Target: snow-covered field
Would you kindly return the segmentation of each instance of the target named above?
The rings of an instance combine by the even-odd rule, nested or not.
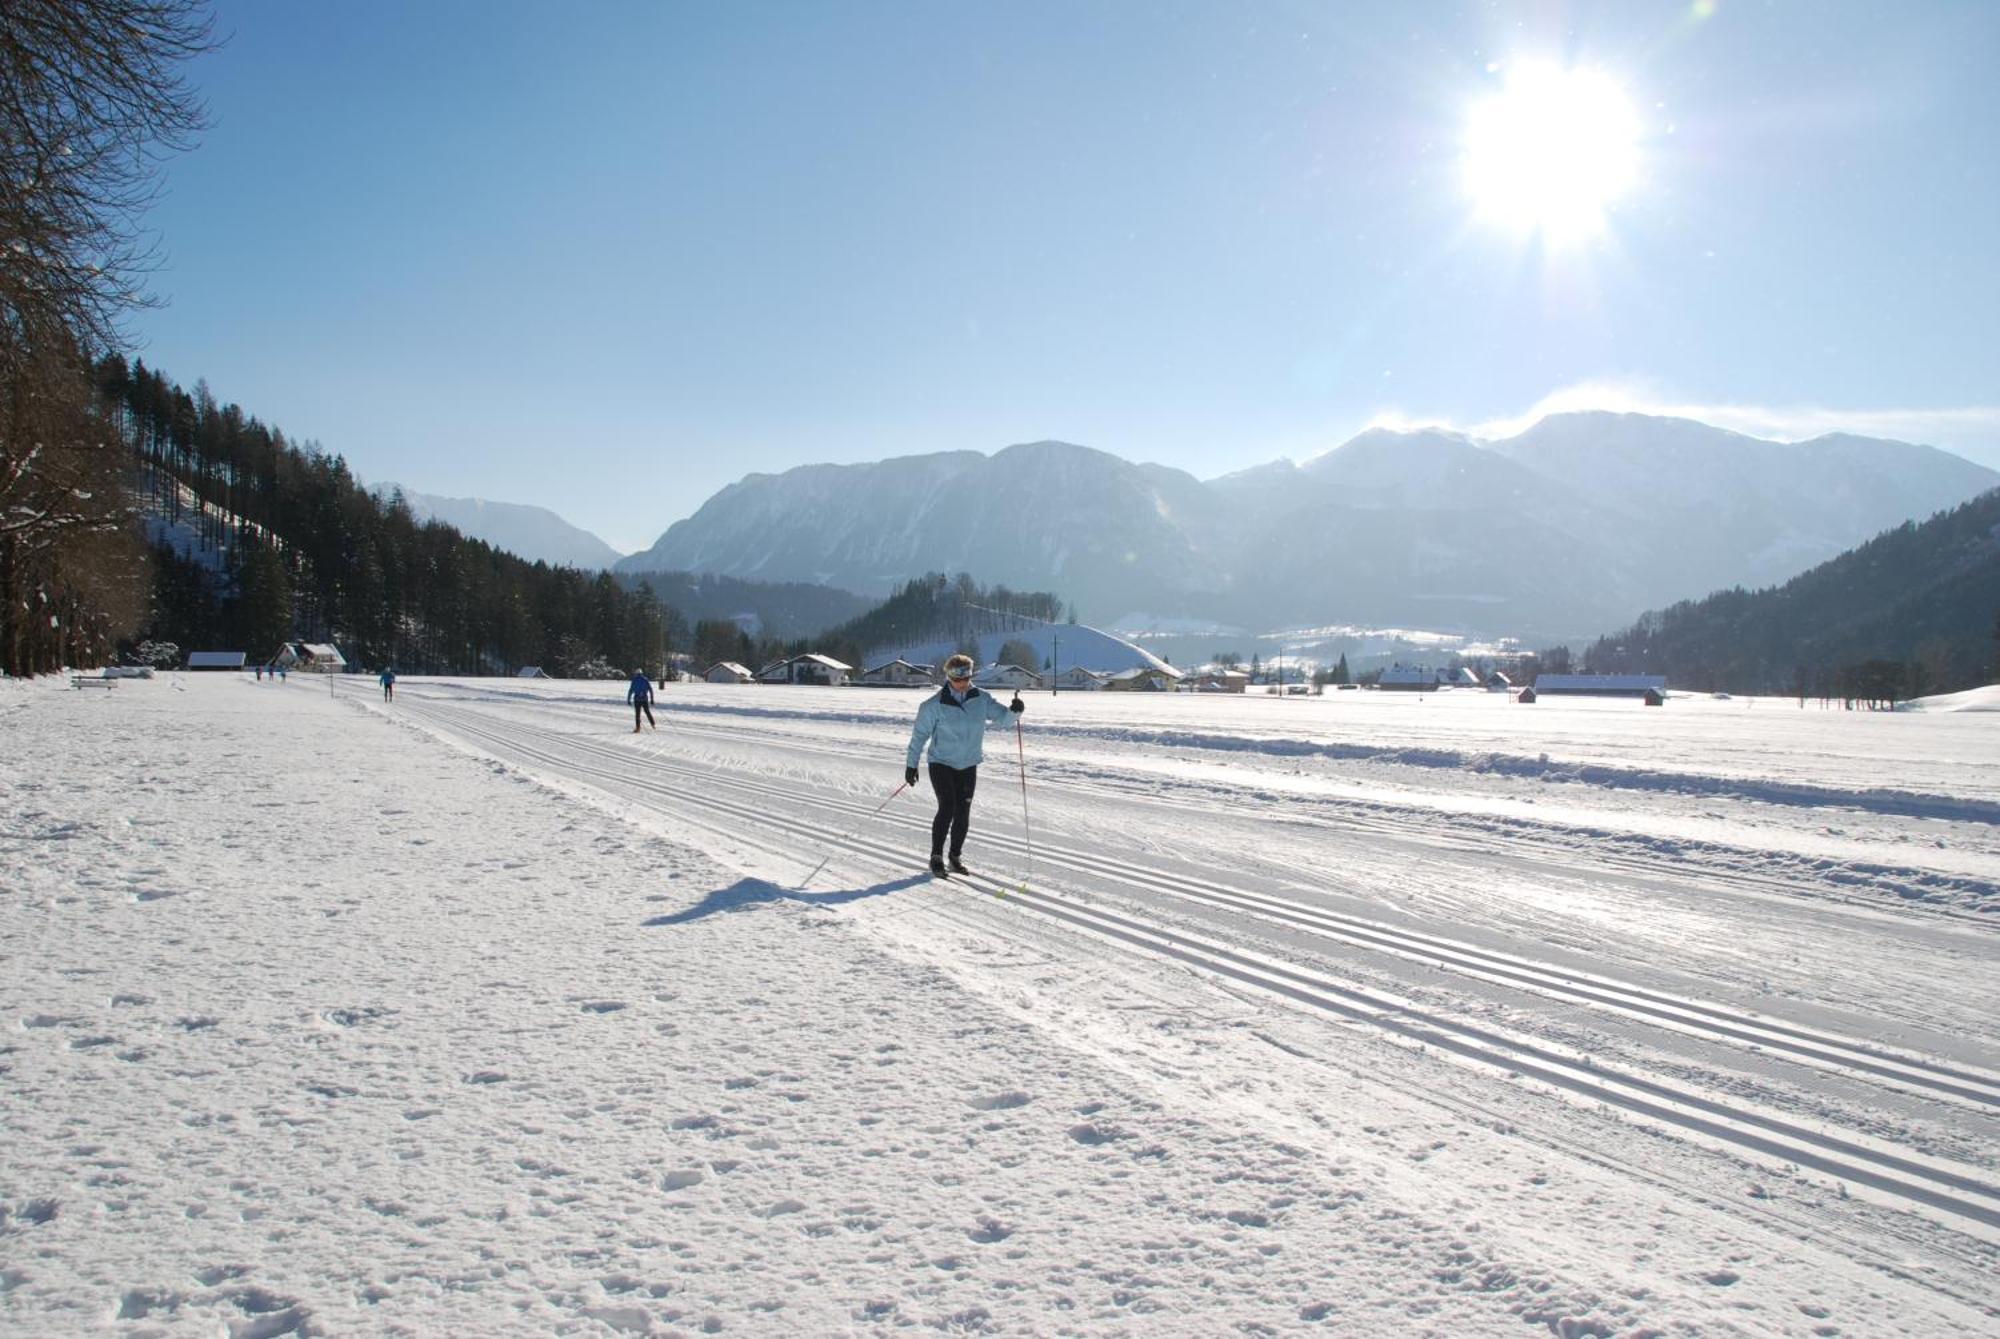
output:
[[[942,883],[921,875],[929,795],[897,795],[912,692],[672,685],[661,690],[659,731],[633,736],[620,685],[403,679],[389,705],[368,680],[261,682],[178,675],[95,690],[0,682],[0,1328],[15,1335],[1117,1333],[1963,1335],[2000,1329],[2000,922],[2000,694],[1891,714],[1828,712],[1771,699],[1513,703],[1500,695],[1336,693],[1317,699],[1033,695],[1022,738],[992,737],[966,858],[980,875]]]

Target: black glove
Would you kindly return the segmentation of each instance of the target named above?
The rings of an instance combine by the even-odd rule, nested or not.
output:
[[[914,766],[906,767],[905,776],[905,785],[913,787],[916,785],[918,780],[918,769]]]
[[[1009,704],[1008,709],[1017,716],[1021,714],[1025,711],[1025,706],[1017,693]]]

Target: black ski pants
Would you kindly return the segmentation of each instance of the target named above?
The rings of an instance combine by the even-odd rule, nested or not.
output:
[[[656,726],[649,702],[643,699],[635,699],[633,703],[635,718],[635,733],[639,727],[642,713],[646,723]]]
[[[970,809],[976,783],[977,767],[956,768],[933,761],[928,764],[929,779],[936,796],[938,808],[932,824],[932,854],[944,853],[947,833],[950,837],[949,854],[955,858],[961,854],[968,833]]]

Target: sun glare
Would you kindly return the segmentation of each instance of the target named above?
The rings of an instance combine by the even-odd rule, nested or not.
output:
[[[1503,91],[1474,105],[1468,120],[1464,148],[1465,186],[1480,216],[1492,223],[1562,244],[1586,239],[1604,230],[1608,208],[1637,182],[1639,123],[1630,101],[1616,81],[1600,71],[1526,63],[1505,71]]]

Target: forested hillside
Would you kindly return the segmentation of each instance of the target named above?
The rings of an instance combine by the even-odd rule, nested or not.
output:
[[[219,405],[201,384],[191,395],[155,371],[111,356],[99,366],[101,410],[130,455],[136,499],[148,527],[154,565],[151,602],[131,638],[174,642],[184,649],[227,648],[263,659],[289,638],[335,642],[353,664],[423,673],[507,673],[528,664],[562,675],[606,673],[663,662],[669,616],[646,591],[628,591],[608,575],[523,561],[438,522],[419,523],[398,496],[380,500],[358,485],[340,456],[291,442],[234,405]]]
[[[630,590],[649,586],[659,599],[689,621],[750,619],[756,634],[779,641],[814,636],[835,625],[858,616],[878,604],[878,600],[833,587],[801,582],[765,582],[711,574],[680,571],[617,573],[617,579]]]
[[[848,648],[856,658],[865,658],[870,651],[922,642],[948,640],[969,652],[976,652],[976,640],[981,634],[1014,631],[1061,621],[1066,608],[1061,598],[1051,593],[1014,591],[1003,585],[983,588],[968,573],[950,577],[934,572],[908,582],[879,607],[828,632],[826,642]]]
[[[978,634],[1021,629],[1055,621],[1062,615],[1064,603],[1052,594],[1016,592],[1002,586],[982,587],[967,573],[953,577],[934,572],[909,582],[883,603],[813,637],[751,639],[734,623],[722,618],[697,620],[693,630],[693,656],[698,667],[733,659],[753,668],[778,656],[812,651],[826,654],[860,670],[885,648],[930,640],[946,640],[976,652]]]
[[[1737,692],[1779,692],[1826,697],[1889,699],[1962,689],[2000,679],[2000,490],[1995,490],[1921,523],[1908,522],[1775,588],[1753,592],[1735,588],[1644,615],[1634,625],[1594,643],[1583,659],[1591,672],[1663,672],[1676,687]]]

